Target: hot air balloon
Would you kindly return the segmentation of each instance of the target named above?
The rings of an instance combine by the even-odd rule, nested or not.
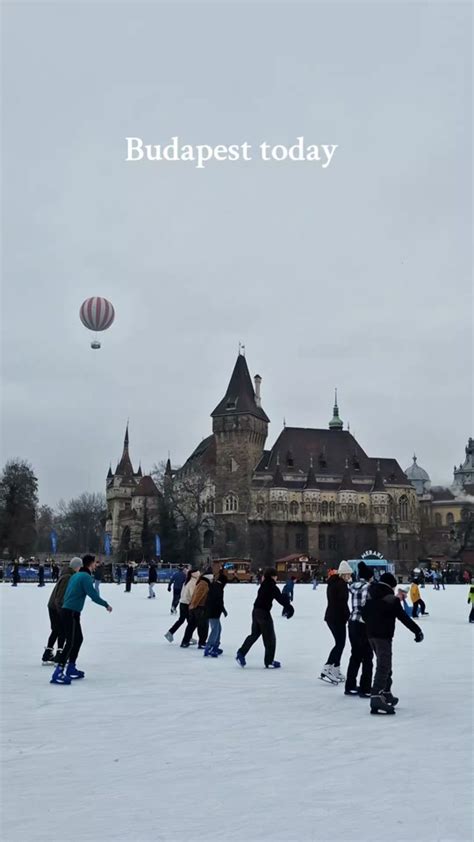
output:
[[[80,309],[80,318],[84,326],[95,333],[107,330],[113,323],[115,316],[114,309],[112,305],[107,299],[99,297],[93,297],[85,300]],[[96,336],[91,343],[91,349],[100,349],[101,345]]]

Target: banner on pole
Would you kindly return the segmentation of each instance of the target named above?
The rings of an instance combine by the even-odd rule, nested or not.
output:
[[[104,551],[106,556],[110,556],[112,551],[111,536],[111,534],[106,532],[104,535]]]
[[[155,553],[157,557],[161,557],[161,544],[160,537],[157,533],[155,536]]]
[[[51,546],[51,550],[53,554],[56,554],[57,550],[57,534],[55,530],[51,530],[50,535]]]

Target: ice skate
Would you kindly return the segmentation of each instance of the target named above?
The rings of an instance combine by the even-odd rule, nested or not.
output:
[[[392,705],[394,707],[398,704],[399,700],[399,698],[392,695],[392,693],[388,691],[385,691],[383,695],[388,703]]]
[[[265,668],[276,669],[281,668],[281,662],[275,660],[270,664],[265,664]]]
[[[242,668],[246,666],[246,661],[244,656],[239,650],[236,654],[236,660]]]
[[[333,671],[334,669],[333,665],[326,664],[321,672],[320,677],[321,680],[326,681],[334,685],[338,685],[339,681],[336,677]]]
[[[53,649],[46,647],[42,657],[42,662],[43,664],[47,664],[53,662],[54,662],[54,660]]]
[[[353,688],[351,689],[345,689],[344,694],[350,696],[356,696],[360,695],[358,688]]]
[[[212,657],[217,658],[218,654],[214,646],[210,646],[206,645],[204,649],[204,654],[203,652],[204,657]]]
[[[190,639],[189,645],[193,646],[197,645],[198,641],[196,639],[192,638]]]
[[[168,641],[170,643],[172,643],[174,639],[173,634],[169,631],[167,632],[166,632],[164,636]]]
[[[78,670],[75,663],[69,663],[66,672],[66,676],[70,679],[81,679],[85,677],[84,671]]]
[[[54,661],[56,664],[60,663],[61,658],[62,654],[62,649],[58,649],[54,657]]]
[[[58,665],[55,670],[50,680],[50,683],[67,685],[71,684],[71,678],[65,674],[61,665]]]
[[[385,693],[381,693],[376,695],[372,695],[370,701],[370,714],[376,714],[383,713],[391,715],[395,714],[395,710],[393,705],[388,702]]]
[[[333,666],[332,669],[333,669],[333,673],[338,682],[341,683],[345,682],[345,677],[338,666]]]

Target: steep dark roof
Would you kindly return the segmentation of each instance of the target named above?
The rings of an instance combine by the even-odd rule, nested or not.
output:
[[[283,476],[280,469],[280,464],[279,455],[277,455],[276,463],[275,468],[273,475],[272,487],[280,488],[284,487],[284,481]]]
[[[386,490],[382,474],[380,468],[379,462],[377,462],[377,466],[375,476],[374,482],[371,490],[374,492],[385,492]]]
[[[277,452],[283,452],[292,451],[294,468],[302,471],[306,474],[312,456],[317,476],[322,472],[321,460],[323,459],[326,464],[325,472],[342,476],[344,472],[346,459],[354,454],[359,462],[362,474],[372,474],[371,460],[348,431],[321,429],[285,427],[280,434],[272,449],[268,465],[269,471],[274,466]]]
[[[412,486],[406,475],[395,458],[373,458],[369,460],[373,464],[372,473],[374,474],[376,470],[378,461],[380,464],[380,470],[385,481],[389,484]]]
[[[344,472],[339,487],[339,491],[348,490],[358,490],[357,486],[354,486],[352,479],[352,475],[349,466],[349,462],[347,458],[346,460]]]
[[[216,444],[214,435],[212,433],[211,435],[202,440],[187,460],[184,465],[180,470],[182,471],[188,468],[197,468],[199,464],[205,468],[211,468],[215,466],[216,456]]]
[[[150,475],[144,475],[140,480],[139,484],[133,492],[133,496],[140,497],[157,497],[161,496],[159,491],[153,480]]]
[[[123,451],[121,459],[119,463],[115,472],[117,476],[126,477],[134,477],[134,472],[133,467],[130,459],[129,452],[129,437],[128,422],[125,433]]]
[[[430,493],[434,501],[451,501],[455,499],[455,495],[447,488],[439,486],[435,486],[430,488]]]
[[[308,489],[313,489],[317,488],[317,483],[313,465],[313,459],[311,455],[310,462],[308,471],[304,487]]]
[[[245,357],[239,353],[225,396],[220,402],[211,414],[211,418],[230,415],[231,416],[245,414],[250,414],[263,420],[268,422],[269,420],[267,416],[261,407],[257,406],[254,390]]]

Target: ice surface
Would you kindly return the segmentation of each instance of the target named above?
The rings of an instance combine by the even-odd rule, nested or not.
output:
[[[430,616],[420,620],[426,640],[416,645],[410,632],[398,624],[394,646],[394,692],[401,697],[396,717],[370,716],[368,700],[344,696],[342,690],[317,679],[332,643],[323,619],[326,589],[296,585],[294,618],[285,620],[278,605],[273,609],[281,671],[264,670],[262,642],[253,646],[243,670],[234,661],[235,652],[249,630],[255,585],[229,585],[225,592],[229,617],[223,620],[223,657],[205,660],[196,648],[179,649],[180,631],[171,645],[162,636],[171,624],[167,586],[158,586],[156,600],[147,600],[147,587],[141,584],[125,595],[123,586],[103,585],[102,593],[114,607],[112,615],[88,600],[83,613],[84,644],[77,664],[86,671],[86,678],[69,686],[49,685],[51,669],[39,663],[49,632],[46,604],[51,587],[0,585],[2,620],[2,772],[3,842],[101,842],[107,840],[134,842],[347,842],[468,842],[472,837],[472,625],[468,625],[467,587],[453,586],[438,592],[427,587],[423,594]],[[350,653],[347,645],[341,666],[344,671]]]

